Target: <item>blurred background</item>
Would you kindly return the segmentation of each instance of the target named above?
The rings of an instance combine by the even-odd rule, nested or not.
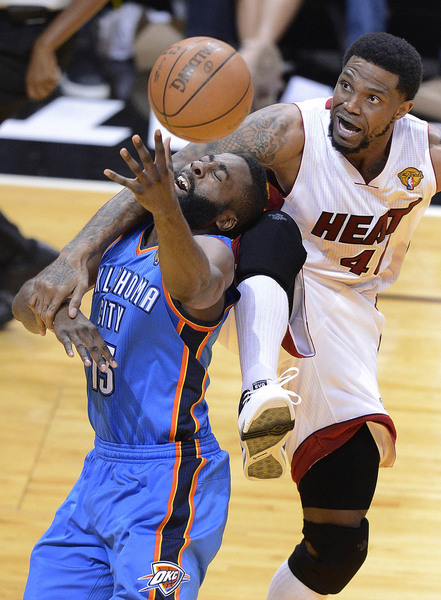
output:
[[[254,110],[278,100],[288,102],[329,95],[340,71],[342,56],[347,45],[361,33],[374,30],[383,30],[404,37],[417,47],[424,60],[424,82],[415,104],[414,114],[441,123],[441,7],[438,0],[419,0],[417,7],[412,0],[257,0],[147,0],[134,2],[113,0],[104,5],[69,41],[70,55],[56,90],[43,100],[27,102],[0,126],[0,172],[4,174],[29,175],[94,180],[104,180],[103,171],[106,167],[124,169],[117,150],[136,132],[149,142],[149,129],[157,125],[150,116],[146,90],[149,71],[161,52],[180,38],[196,35],[209,35],[226,41],[240,50],[251,70],[255,86]],[[179,149],[179,141],[174,139],[174,149]]]

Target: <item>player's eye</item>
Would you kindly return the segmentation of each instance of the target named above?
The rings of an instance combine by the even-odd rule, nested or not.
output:
[[[376,104],[380,103],[380,99],[375,95],[370,95],[368,98],[370,102]]]

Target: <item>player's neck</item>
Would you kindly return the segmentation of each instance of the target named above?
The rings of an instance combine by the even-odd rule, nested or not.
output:
[[[373,142],[365,149],[356,154],[346,156],[347,160],[357,169],[362,176],[364,180],[368,183],[377,177],[381,173],[385,166],[388,159],[390,150],[392,137],[390,136],[386,143],[376,144]]]

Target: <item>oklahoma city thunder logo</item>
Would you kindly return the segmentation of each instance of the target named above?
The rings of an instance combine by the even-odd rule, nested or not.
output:
[[[165,597],[171,594],[179,587],[181,583],[190,581],[190,577],[181,567],[174,563],[166,561],[157,561],[151,563],[151,574],[140,577],[137,580],[143,580],[148,579],[146,587],[142,588],[140,592],[150,591],[151,589],[158,588]]]
[[[413,190],[420,182],[424,177],[423,172],[413,167],[409,167],[397,174],[402,184],[409,190]]]

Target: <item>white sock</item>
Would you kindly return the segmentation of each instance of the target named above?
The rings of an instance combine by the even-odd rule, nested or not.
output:
[[[269,587],[266,600],[321,600],[329,597],[317,593],[307,587],[295,577],[289,568],[288,561],[285,561],[279,568],[274,575]]]
[[[278,361],[281,344],[287,329],[289,314],[289,307],[287,294],[279,284],[271,277],[260,275],[256,275],[241,282],[238,287],[241,297],[235,308],[235,314],[242,378],[242,390],[249,389],[253,382],[263,379],[276,379]]]

